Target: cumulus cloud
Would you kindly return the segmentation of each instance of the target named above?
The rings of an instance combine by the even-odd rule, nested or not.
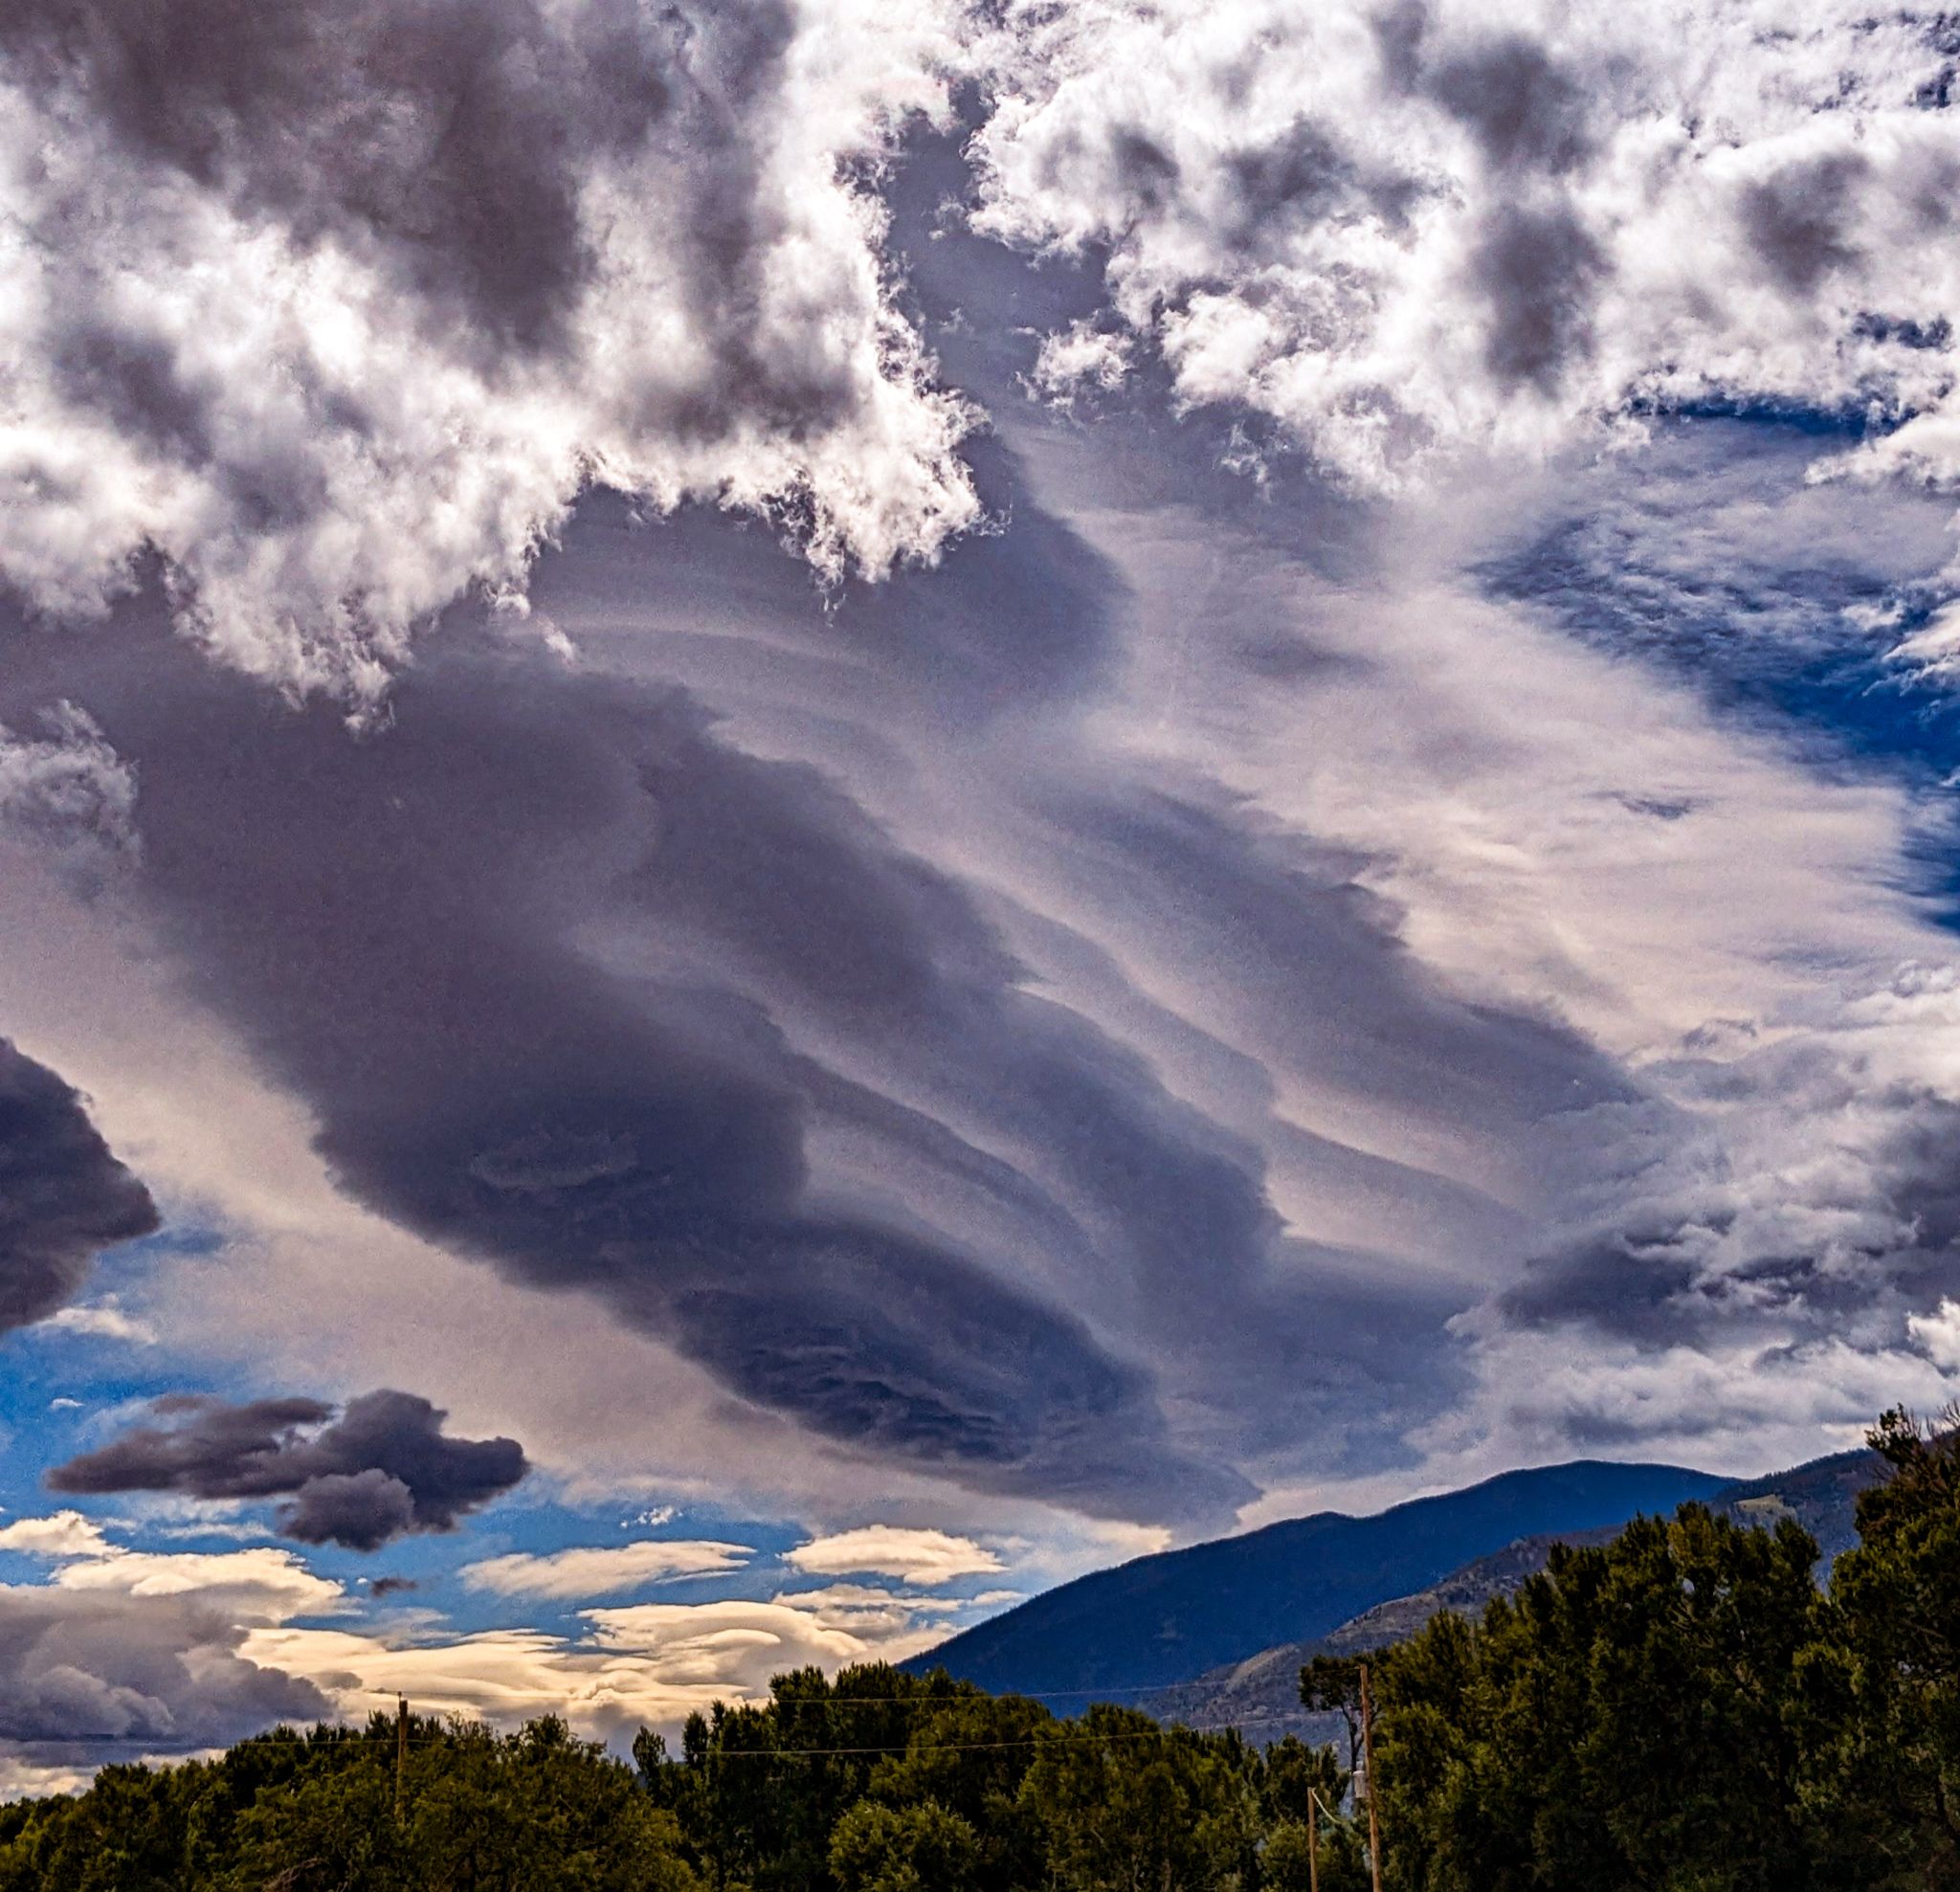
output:
[[[937,1530],[888,1525],[868,1525],[814,1539],[785,1551],[783,1561],[805,1572],[831,1575],[876,1573],[936,1586],[966,1575],[996,1572],[1005,1567],[994,1552],[968,1538]]]
[[[351,1398],[337,1417],[330,1405],[309,1398],[266,1399],[234,1405],[202,1395],[171,1395],[153,1403],[158,1424],[138,1426],[103,1447],[70,1460],[48,1473],[49,1488],[66,1493],[174,1492],[204,1500],[282,1499],[275,1514],[281,1532],[306,1543],[332,1543],[368,1551],[406,1532],[453,1530],[460,1519],[520,1482],[528,1468],[521,1446],[513,1439],[468,1440],[443,1435],[445,1414],[420,1396],[384,1390]]]
[[[78,1094],[59,1077],[0,1038],[0,1331],[26,1325],[54,1314],[82,1287],[94,1257],[105,1248],[150,1234],[160,1223],[147,1190],[116,1159],[90,1122]]]
[[[547,1553],[512,1553],[465,1565],[459,1574],[466,1588],[509,1596],[527,1595],[559,1598],[581,1598],[612,1594],[682,1577],[723,1574],[740,1569],[753,1553],[749,1547],[716,1541],[651,1540],[612,1547],[574,1547]]]
[[[56,1566],[44,1583],[0,1585],[0,1737],[12,1745],[10,1759],[36,1781],[50,1769],[222,1745],[280,1719],[312,1720],[330,1713],[330,1698],[312,1683],[244,1655],[249,1636],[298,1616],[331,1611],[342,1602],[339,1587],[310,1574],[289,1552],[273,1549],[179,1555],[134,1551],[110,1542],[99,1525],[68,1511],[16,1522],[0,1530],[0,1548],[49,1560]]]
[[[897,30],[885,11],[858,4],[644,9],[622,0],[395,6],[352,0],[281,16],[226,0],[140,13],[98,0],[25,0],[0,23],[1,501],[8,522],[0,574],[51,614],[88,615],[154,568],[185,625],[222,657],[289,688],[372,697],[413,629],[469,588],[517,602],[530,560],[582,486],[600,481],[659,508],[692,498],[765,514],[793,531],[821,571],[882,571],[973,520],[976,501],[954,449],[968,422],[896,305],[873,175],[908,120],[941,115],[961,33],[954,6],[913,8]]]
[[[1824,0],[1797,11],[1750,0],[1647,0],[1632,5],[1493,9],[1478,0],[1237,0],[1227,6],[1104,0],[1058,9],[1011,4],[988,48],[994,102],[976,141],[980,229],[1013,244],[1098,259],[1111,299],[1109,323],[1058,331],[1042,351],[1041,381],[1110,383],[1131,338],[1148,342],[1182,402],[1248,409],[1342,480],[1368,491],[1397,491],[1468,449],[1538,454],[1656,410],[1751,401],[1835,411],[1876,426],[1855,466],[1953,475],[1956,265],[1950,209],[1960,141],[1945,104],[1952,56],[1943,22],[1927,14]]]

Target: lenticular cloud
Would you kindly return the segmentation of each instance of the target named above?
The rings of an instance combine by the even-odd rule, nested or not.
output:
[[[295,691],[373,696],[417,623],[470,589],[517,598],[532,553],[584,484],[603,480],[662,507],[694,497],[776,518],[830,574],[928,554],[976,509],[956,448],[966,412],[933,385],[919,337],[895,309],[872,173],[908,118],[941,113],[956,37],[948,7],[885,10],[831,0],[813,15],[776,0],[688,10],[601,0],[336,0],[297,9],[212,0],[139,9],[108,0],[16,0],[0,24],[0,575],[46,612],[89,615],[157,564],[185,624],[223,657]]]
[[[1086,378],[1106,390],[1140,339],[1159,353],[1181,401],[1249,409],[1335,476],[1363,491],[1394,492],[1465,448],[1538,453],[1663,408],[1743,402],[1828,410],[1877,431],[1854,466],[1948,476],[1960,470],[1952,310],[1960,278],[1953,227],[1960,134],[1945,106],[1960,43],[1945,17],[1819,0],[1673,0],[1531,8],[1345,0],[1087,0],[1061,8],[1016,0],[990,52],[997,72],[994,111],[976,142],[982,229],[1018,246],[1103,258],[1111,308],[1048,339],[1034,378],[1062,397]]]

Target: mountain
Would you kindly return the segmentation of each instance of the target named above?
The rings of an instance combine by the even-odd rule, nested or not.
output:
[[[1336,1738],[1339,1718],[1307,1714],[1298,1700],[1298,1672],[1314,1654],[1355,1655],[1405,1638],[1443,1609],[1474,1616],[1493,1598],[1516,1593],[1527,1577],[1546,1567],[1553,1544],[1605,1543],[1618,1532],[1618,1523],[1593,1529],[1555,1531],[1525,1537],[1467,1563],[1425,1588],[1373,1605],[1322,1636],[1289,1640],[1139,1698],[1135,1704],[1158,1719],[1198,1727],[1236,1726],[1261,1744],[1293,1732],[1317,1743]],[[1856,1540],[1856,1495],[1877,1478],[1883,1462],[1872,1452],[1855,1449],[1756,1480],[1728,1482],[1704,1498],[1710,1507],[1743,1522],[1771,1527],[1784,1517],[1794,1518],[1817,1541],[1824,1567]]]
[[[918,1673],[941,1666],[990,1690],[1058,1695],[1142,1691],[1192,1679],[1281,1644],[1321,1637],[1376,1604],[1424,1590],[1459,1567],[1524,1538],[1617,1526],[1638,1513],[1671,1512],[1685,1500],[1709,1497],[1728,1482],[1719,1477],[1674,1466],[1581,1461],[1507,1473],[1463,1490],[1409,1502],[1367,1518],[1328,1511],[1129,1563],[1064,1584],[964,1633],[905,1664]]]

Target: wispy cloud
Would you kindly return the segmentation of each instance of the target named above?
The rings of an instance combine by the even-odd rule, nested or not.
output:
[[[465,1565],[459,1574],[466,1588],[507,1596],[535,1596],[564,1599],[610,1595],[678,1578],[722,1574],[741,1569],[754,1553],[749,1547],[717,1541],[648,1540],[620,1546],[569,1547],[546,1553],[512,1553]]]

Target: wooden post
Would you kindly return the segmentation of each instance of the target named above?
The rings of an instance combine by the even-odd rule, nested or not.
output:
[[[1374,1779],[1371,1729],[1371,1709],[1368,1666],[1364,1661],[1359,1668],[1364,1754],[1368,1798],[1371,1881],[1373,1892],[1382,1892],[1382,1876],[1379,1829]]]
[[[395,1819],[398,1827],[405,1821],[405,1792],[409,1725],[406,1696],[398,1695],[396,1736]]]
[[[1318,1792],[1310,1786],[1308,1811],[1309,1864],[1309,1892],[1318,1892],[1318,1852],[1317,1822]]]

